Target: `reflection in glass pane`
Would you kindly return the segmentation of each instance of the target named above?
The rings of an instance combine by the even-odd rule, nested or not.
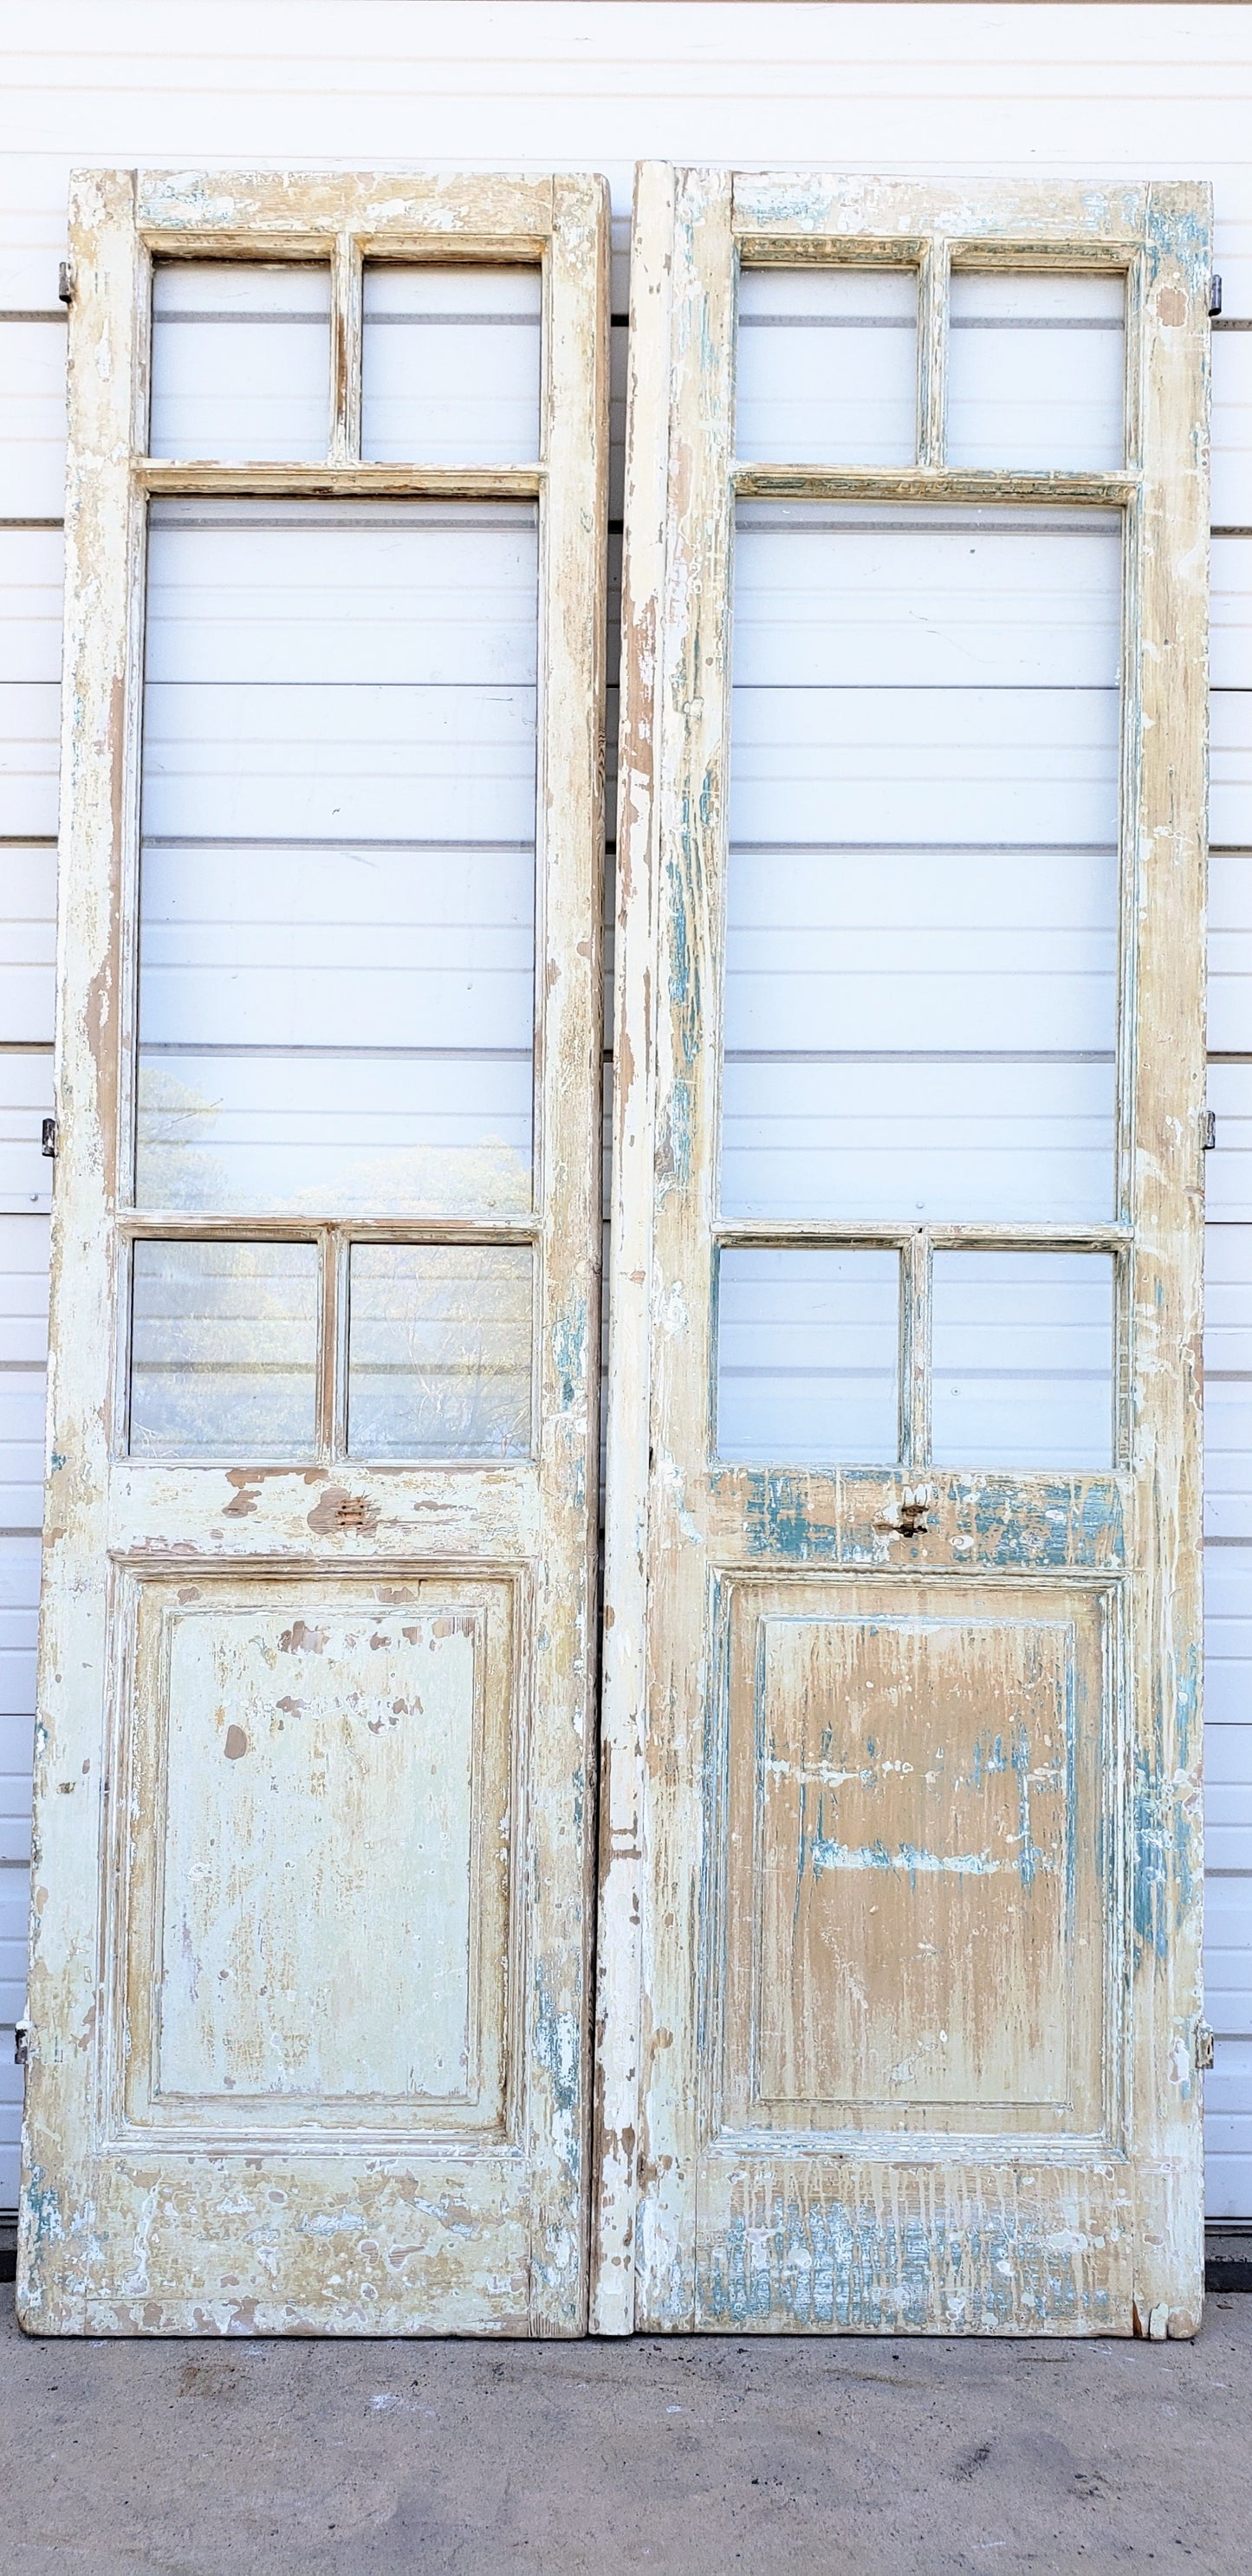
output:
[[[449,463],[519,463],[539,455],[541,282],[539,269],[367,265],[364,273],[362,452],[367,460]]]
[[[730,1215],[1097,1220],[1111,1213],[1116,1010],[1120,528],[1115,514],[755,503],[740,507],[736,565],[721,1204]]]
[[[979,274],[957,271],[952,275],[948,402],[948,459],[953,466],[1021,470],[1118,468],[1124,462],[1124,282],[1120,276],[1059,276],[1035,272]]]
[[[226,1212],[515,1213],[530,1206],[534,919],[537,536],[532,504],[156,501],[151,511],[142,814],[137,1192],[141,1206]]]
[[[154,271],[150,453],[155,456],[222,461],[279,459],[313,462],[327,457],[329,436],[329,269],[324,266],[169,263]]]
[[[744,268],[739,283],[737,358],[737,453],[754,462],[909,464],[916,455],[917,389],[916,272],[902,270],[788,267],[775,270]]]
[[[133,1253],[130,1446],[134,1455],[199,1458],[285,1458],[309,1454],[315,1442],[320,1257],[313,1243],[139,1242]]]
[[[936,1463],[953,1466],[1101,1471],[1111,1469],[1113,1434],[1113,1261],[1111,1255],[1022,1252],[936,1252],[933,1276],[932,1448]]]
[[[358,1457],[505,1458],[529,1455],[531,1441],[532,1255],[528,1247],[503,1246],[355,1244],[350,1254],[349,1387],[348,1447]]]
[[[898,1402],[899,1260],[894,1250],[729,1248],[720,1255],[718,1306],[718,1455],[727,1460],[788,1463],[893,1463],[899,1455]]]

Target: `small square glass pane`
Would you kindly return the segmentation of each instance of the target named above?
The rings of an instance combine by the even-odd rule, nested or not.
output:
[[[322,266],[169,263],[154,273],[150,451],[153,456],[222,461],[316,461],[327,457],[329,436],[329,270]]]
[[[140,1241],[134,1247],[129,1445],[135,1455],[208,1459],[286,1458],[310,1454],[315,1442],[320,1259],[316,1245],[304,1243],[180,1242]]]
[[[893,1463],[899,1454],[898,1403],[899,1267],[895,1251],[830,1248],[732,1248],[720,1256],[718,1308],[718,1455],[727,1460],[789,1464]]]
[[[932,1451],[937,1464],[1010,1470],[1109,1471],[1113,1462],[1114,1281],[1112,1256],[1105,1254],[946,1251],[934,1254],[933,1321]]]
[[[788,267],[743,270],[739,285],[737,363],[737,453],[747,461],[907,465],[915,460],[917,411],[917,273],[905,270]]]
[[[1038,273],[980,274],[956,272],[951,281],[948,457],[952,466],[1022,470],[1095,470],[1121,467],[1124,450],[1124,287],[1122,277],[1049,275]]]
[[[529,1248],[509,1246],[356,1244],[350,1254],[348,1450],[360,1458],[488,1459],[527,1456],[531,1447],[532,1257]]]
[[[362,451],[366,460],[435,463],[515,463],[538,458],[540,430],[541,280],[538,269],[402,266],[368,265],[364,279]]]

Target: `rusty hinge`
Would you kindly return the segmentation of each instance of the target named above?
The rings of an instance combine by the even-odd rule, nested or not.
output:
[[[1194,2065],[1196,2073],[1212,2071],[1214,2064],[1214,2034],[1212,2028],[1201,2020],[1194,2027],[1193,2047]]]
[[[59,263],[58,299],[67,306],[72,303],[74,294],[74,279],[72,263],[68,258]]]
[[[29,2062],[30,2023],[23,2018],[16,2023],[14,2033],[14,2064],[24,2068]]]
[[[57,1123],[55,1116],[45,1116],[42,1121],[41,1132],[41,1151],[44,1158],[55,1159],[58,1150]]]
[[[1210,1108],[1201,1113],[1201,1145],[1204,1152],[1216,1150],[1216,1121],[1215,1112]]]

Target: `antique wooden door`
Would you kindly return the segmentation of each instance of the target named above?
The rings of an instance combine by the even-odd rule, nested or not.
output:
[[[598,2317],[603,2328],[1192,2333],[1201,2302],[1198,1542],[1208,225],[1205,190],[925,186],[648,169],[639,177],[632,289],[610,1438]]]
[[[574,2332],[585,2325],[588,1904],[599,1218],[599,898],[606,406],[606,195],[598,179],[203,177],[108,172],[77,182],[72,227],[67,681],[47,1562],[42,1631],[20,2314],[36,2331]]]

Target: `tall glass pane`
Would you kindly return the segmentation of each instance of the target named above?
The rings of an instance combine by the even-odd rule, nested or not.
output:
[[[1112,1213],[1116,997],[1120,526],[1115,514],[754,503],[740,507],[736,558],[722,1180],[722,1204],[729,1215],[1088,1221]]]
[[[157,501],[150,531],[142,823],[137,1191],[140,1206],[228,1212],[514,1213],[530,1206],[536,776],[537,527],[531,504]]]

